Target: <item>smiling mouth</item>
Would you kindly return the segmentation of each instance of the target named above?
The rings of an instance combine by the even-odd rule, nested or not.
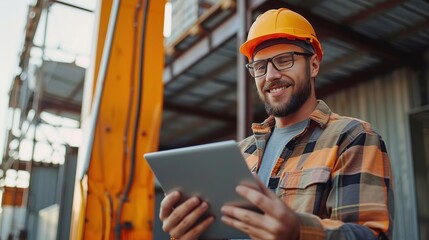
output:
[[[267,90],[268,93],[275,93],[283,90],[287,88],[287,86],[283,86],[283,87],[276,88]]]
[[[267,89],[266,92],[269,93],[276,93],[280,91],[284,90],[291,86],[291,85],[288,84],[288,85],[279,86],[274,88]]]

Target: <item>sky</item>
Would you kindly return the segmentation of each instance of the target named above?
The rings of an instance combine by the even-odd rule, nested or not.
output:
[[[29,3],[33,2],[30,0],[1,0],[0,17],[0,156],[3,156],[3,152],[5,136],[5,129],[6,127],[5,122],[7,118],[6,114],[9,96],[8,93],[10,89],[11,83],[18,71],[18,60],[19,54],[23,45],[24,35],[24,31]]]

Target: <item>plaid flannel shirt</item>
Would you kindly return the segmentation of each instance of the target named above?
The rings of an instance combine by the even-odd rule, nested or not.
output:
[[[306,128],[285,146],[271,173],[271,177],[268,185],[288,206],[296,211],[301,223],[300,240],[335,239],[390,239],[393,225],[393,207],[392,178],[389,160],[384,142],[378,134],[371,128],[370,124],[357,119],[341,116],[332,112],[324,102],[319,100],[316,108],[310,116],[310,121]],[[248,165],[252,172],[258,171],[267,141],[275,124],[275,119],[270,117],[262,123],[252,125],[253,135],[240,142],[240,147]]]

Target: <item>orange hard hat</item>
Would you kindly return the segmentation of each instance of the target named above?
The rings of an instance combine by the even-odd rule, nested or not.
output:
[[[321,45],[311,24],[301,15],[295,12],[285,8],[281,8],[274,10],[270,10],[258,16],[256,20],[252,25],[249,31],[247,41],[241,45],[240,52],[244,55],[251,61],[255,48],[260,44],[265,41],[273,39],[284,38],[291,40],[298,40],[305,41],[311,44],[320,62],[323,56],[323,51]]]

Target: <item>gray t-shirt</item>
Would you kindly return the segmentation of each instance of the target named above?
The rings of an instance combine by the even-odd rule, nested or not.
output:
[[[285,146],[289,141],[303,130],[307,125],[309,120],[307,119],[293,125],[282,128],[275,127],[273,132],[270,137],[265,148],[261,164],[259,168],[258,175],[262,181],[267,187],[269,182],[269,181],[272,170],[276,162]]]
[[[282,128],[275,127],[273,132],[270,137],[265,148],[260,168],[259,167],[258,176],[265,184],[267,187],[270,178],[271,172],[277,160],[285,146],[289,141],[303,130],[307,126],[309,119],[305,120],[290,126]],[[247,239],[229,239],[232,240],[249,240]]]

